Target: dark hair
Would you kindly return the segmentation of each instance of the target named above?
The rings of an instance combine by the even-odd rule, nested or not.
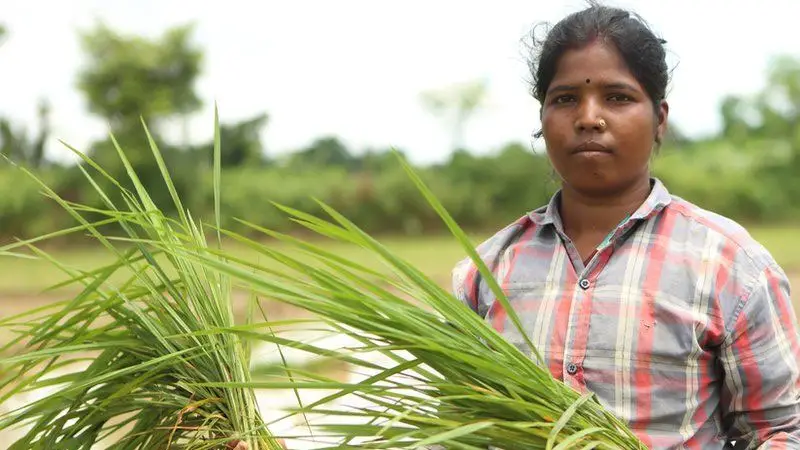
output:
[[[666,42],[655,35],[641,17],[623,9],[603,6],[591,1],[590,6],[584,10],[571,14],[560,21],[541,39],[536,38],[536,27],[531,34],[533,48],[529,60],[529,68],[533,78],[532,91],[533,97],[543,105],[546,92],[555,74],[559,59],[568,50],[582,48],[598,39],[613,45],[619,53],[633,75],[643,87],[656,108],[665,97],[669,78],[669,73],[666,61],[666,53],[663,46]]]

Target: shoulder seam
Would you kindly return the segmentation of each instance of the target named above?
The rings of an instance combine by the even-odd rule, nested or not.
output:
[[[681,199],[677,199],[673,204],[676,213],[680,214],[693,222],[700,224],[719,234],[725,239],[735,244],[737,250],[742,251],[751,265],[757,275],[760,275],[762,271],[774,264],[771,257],[764,261],[757,261],[754,255],[754,250],[749,246],[745,245],[741,238],[736,236],[735,233],[724,231],[721,227],[702,217],[692,214],[689,209],[691,205]],[[746,229],[735,221],[734,223],[742,228],[746,234],[748,240],[758,246],[768,254],[770,253],[764,249],[762,245],[752,237]]]

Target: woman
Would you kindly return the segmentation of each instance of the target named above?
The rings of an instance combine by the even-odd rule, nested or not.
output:
[[[625,420],[649,448],[720,449],[735,443],[735,448],[800,448],[800,350],[796,317],[790,300],[788,279],[769,253],[736,223],[671,195],[661,182],[650,175],[649,162],[665,133],[669,109],[665,98],[668,76],[663,43],[640,20],[621,9],[593,6],[563,19],[549,32],[531,66],[548,156],[563,185],[549,204],[522,217],[479,246],[479,255],[486,260],[554,376],[581,392],[594,391],[605,405]],[[453,281],[455,294],[524,351],[530,351],[469,259],[454,268]]]

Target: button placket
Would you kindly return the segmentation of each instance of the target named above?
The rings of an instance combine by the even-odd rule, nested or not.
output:
[[[592,296],[591,289],[594,284],[590,276],[600,270],[598,266],[601,255],[597,254],[579,277],[577,283],[577,287],[574,298],[576,309],[571,311],[570,323],[573,328],[570,341],[564,355],[563,375],[566,383],[574,388],[581,389],[585,388],[581,372],[583,359],[585,355],[586,338],[585,334],[590,322],[587,312],[591,310],[591,304],[587,302],[587,298]]]

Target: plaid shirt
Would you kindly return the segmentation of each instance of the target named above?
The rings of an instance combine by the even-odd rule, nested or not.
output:
[[[649,448],[722,449],[728,440],[737,441],[736,448],[800,448],[800,336],[786,276],[770,255],[737,224],[671,195],[658,179],[652,179],[653,190],[641,207],[615,229],[586,265],[563,231],[557,209],[558,193],[547,206],[527,214],[480,245],[477,250],[495,276],[522,321],[523,327],[543,356],[552,375],[580,392],[593,391],[605,406],[621,417]],[[469,259],[460,262],[453,271],[454,293],[520,349],[529,352],[522,338]]]

